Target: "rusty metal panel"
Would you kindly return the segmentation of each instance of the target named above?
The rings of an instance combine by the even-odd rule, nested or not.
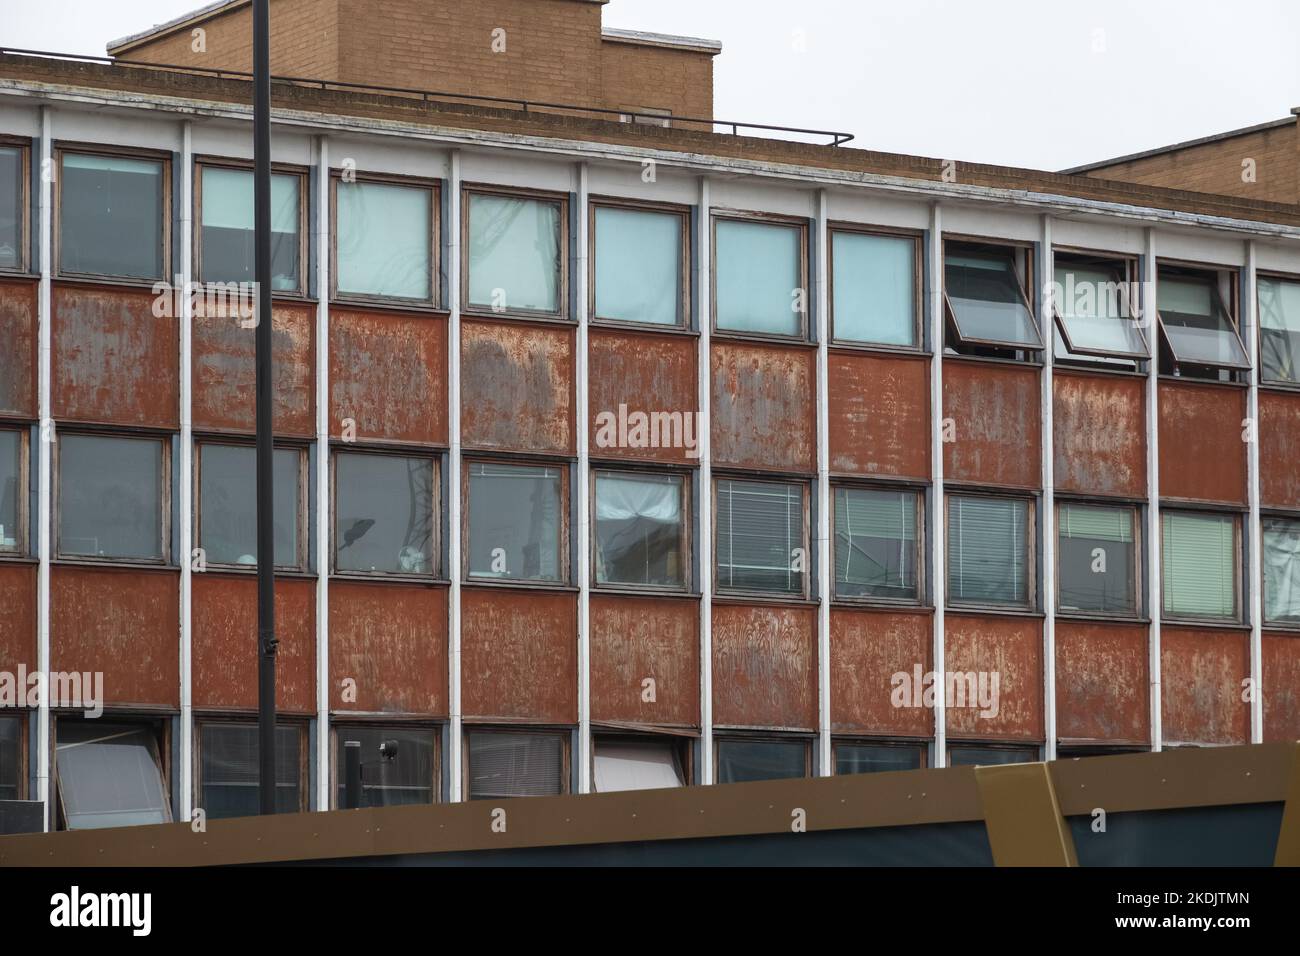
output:
[[[377,712],[445,717],[448,711],[448,592],[444,587],[335,580],[331,582],[329,616],[330,707],[333,712]]]
[[[1247,391],[1239,387],[1164,381],[1159,384],[1159,479],[1161,497],[1241,504],[1247,502],[1247,447],[1243,438]]]
[[[712,609],[712,637],[713,717],[716,725],[726,727],[754,727],[808,730],[817,728],[817,681],[816,609],[804,607],[715,604]]]
[[[575,453],[574,406],[575,384],[575,330],[568,326],[531,324],[520,321],[492,322],[466,320],[462,325],[462,356],[461,381],[463,445],[467,448],[550,454],[571,454]]]
[[[441,316],[365,312],[333,306],[330,313],[330,434],[342,434],[344,419],[353,419],[357,440],[444,445],[448,442],[447,320]]]
[[[1261,501],[1264,506],[1291,509],[1300,508],[1300,440],[1300,394],[1259,390],[1260,487]]]
[[[593,457],[689,463],[697,460],[699,438],[696,414],[698,407],[696,340],[691,336],[592,329],[589,334],[589,412],[590,446]]]
[[[1035,367],[966,360],[945,360],[943,368],[943,401],[944,427],[944,474],[947,479],[1000,487],[1037,488],[1041,480],[1041,427],[1039,370]]]
[[[192,576],[192,680],[194,708],[206,710],[255,710],[258,705],[257,624],[256,581],[255,576],[206,572]],[[276,667],[276,696],[277,712],[315,713],[315,581],[279,578],[275,584],[276,635],[280,641]]]
[[[31,670],[37,666],[36,630],[36,592],[37,570],[33,564],[0,563],[0,671],[14,672],[21,663]]]
[[[36,383],[37,379],[37,284],[31,281],[0,281],[0,414],[32,419],[37,417]]]
[[[1263,736],[1265,742],[1300,740],[1300,635],[1279,632],[1262,634],[1262,684],[1264,717]]]
[[[925,737],[933,735],[934,724],[932,709],[924,706],[895,706],[893,694],[896,685],[894,675],[901,673],[912,679],[918,666],[923,675],[932,670],[932,614],[927,611],[896,611],[834,608],[831,612],[830,690],[832,730],[837,733],[857,733]]]
[[[996,707],[981,708],[967,697],[966,706],[957,708],[951,700],[947,711],[947,732],[950,737],[986,740],[1019,740],[1042,741],[1044,737],[1044,673],[1041,622],[1038,618],[948,613],[945,619],[946,670],[950,673],[975,674],[978,681],[983,675],[991,700],[994,674],[997,680]]]
[[[217,313],[207,315],[197,309],[192,328],[193,422],[196,429],[229,432],[253,432],[255,396],[254,329],[241,327],[238,317]],[[277,434],[307,437],[315,435],[314,396],[315,306],[277,303],[272,309],[274,376],[273,426]]]
[[[816,471],[815,390],[815,352],[807,348],[726,341],[714,341],[711,353],[711,453],[715,465],[785,472],[811,473]]]
[[[1093,495],[1114,495],[1138,498],[1147,495],[1145,382],[1135,377],[1091,374],[1060,370],[1055,373],[1053,406],[1055,486],[1057,490]]]
[[[1148,663],[1148,627],[1142,625],[1057,621],[1056,626],[1057,733],[1059,738],[1075,742],[1092,741],[1111,743],[1148,743],[1150,739],[1150,715]]]
[[[1165,743],[1240,744],[1249,742],[1249,703],[1243,701],[1244,682],[1250,675],[1249,652],[1249,633],[1239,630],[1221,630],[1175,627],[1165,624],[1161,631],[1162,730]]]
[[[570,725],[577,722],[577,597],[573,592],[468,587],[462,590],[462,710],[466,719],[522,721]]]
[[[838,473],[929,479],[931,473],[930,456],[930,424],[929,359],[924,357],[889,357],[833,350],[828,354],[829,428],[830,469]]]
[[[54,417],[61,420],[170,428],[178,428],[179,388],[179,330],[176,318],[154,316],[154,294],[149,291],[55,283],[52,295],[52,400]]]
[[[104,697],[107,705],[139,705],[179,709],[179,572],[172,570],[149,570],[55,566],[51,574],[51,667],[53,671],[102,672]]]
[[[698,623],[699,607],[695,599],[684,599],[593,595],[590,606],[591,660],[591,719],[600,722],[632,723],[656,726],[698,727],[699,723],[700,688]]]

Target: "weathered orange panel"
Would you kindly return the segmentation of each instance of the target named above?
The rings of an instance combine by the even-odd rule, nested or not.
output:
[[[251,575],[204,572],[192,576],[192,683],[194,708],[216,710],[255,710],[258,705],[257,624],[256,578]],[[315,582],[310,580],[278,578],[275,587],[275,632],[280,641],[276,665],[276,710],[288,713],[315,713]]]
[[[591,453],[594,457],[690,463],[698,459],[699,435],[697,425],[698,396],[697,383],[697,341],[692,337],[659,333],[639,333],[594,329],[589,332],[589,416]],[[638,413],[644,424],[638,425]]]
[[[1162,736],[1166,746],[1181,743],[1221,744],[1243,744],[1249,742],[1249,704],[1243,701],[1244,681],[1250,676],[1248,632],[1173,627],[1165,623],[1161,631]]]
[[[929,359],[924,357],[887,357],[832,349],[828,354],[829,428],[830,469],[838,473],[929,479],[930,475],[930,402]]]
[[[1264,633],[1262,637],[1262,669],[1263,737],[1266,742],[1300,740],[1300,636],[1292,633]]]
[[[801,607],[715,604],[712,610],[713,692],[714,724],[726,727],[755,727],[809,730],[817,728],[817,653],[815,608]]]
[[[0,395],[0,414],[32,419],[37,418],[37,284],[31,281],[0,281]]]
[[[717,465],[786,472],[811,473],[816,470],[815,387],[815,352],[807,348],[723,341],[712,343],[711,424],[712,460]]]
[[[1243,439],[1247,392],[1239,387],[1197,383],[1161,381],[1159,385],[1159,480],[1161,497],[1241,504],[1246,502],[1247,446]]]
[[[946,668],[949,673],[976,674],[977,691],[982,678],[990,700],[996,700],[996,706],[983,708],[967,694],[964,708],[955,706],[956,700],[950,701],[947,712],[947,732],[950,737],[989,740],[1027,740],[1040,741],[1044,739],[1044,680],[1041,621],[1035,618],[962,615],[950,614],[945,617],[945,646]],[[997,695],[992,695],[994,675],[997,680]]]
[[[104,697],[107,704],[179,708],[179,572],[172,570],[148,570],[55,566],[51,574],[51,667],[53,671],[102,672]]]
[[[1002,487],[1037,488],[1041,481],[1041,426],[1039,372],[1035,367],[946,358],[943,365],[943,415],[951,421],[951,441],[944,441],[944,475],[948,479]]]
[[[592,720],[662,726],[698,727],[699,723],[700,688],[698,623],[699,605],[696,599],[651,598],[593,595],[590,606],[591,690]]]
[[[34,565],[14,563],[0,563],[0,651],[0,671],[15,672],[20,664],[25,665],[29,671],[34,670],[37,664],[36,584],[38,571]]]
[[[204,315],[199,311],[192,323],[193,417],[194,428],[228,432],[252,432],[254,428],[255,400],[255,329],[241,327],[239,318],[226,315]],[[315,306],[283,303],[273,306],[274,428],[277,434],[308,437],[315,434],[314,378]]]
[[[52,298],[52,400],[54,417],[60,420],[177,428],[179,416],[179,327],[176,318],[153,315],[154,295],[151,291],[54,283]]]
[[[517,590],[472,587],[462,590],[462,708],[465,718],[526,721],[556,724],[572,724],[577,722],[577,597],[573,592],[550,593],[539,590]]]
[[[528,324],[520,321],[492,322],[466,320],[462,325],[462,354],[461,383],[463,442],[467,448],[568,455],[575,453],[574,406],[575,384],[575,330],[569,327]]]
[[[447,342],[447,320],[441,316],[365,312],[333,306],[330,313],[330,435],[341,435],[345,418],[354,420],[357,440],[445,445],[448,439]]]
[[[1264,506],[1291,509],[1300,508],[1300,445],[1300,394],[1261,390],[1259,394],[1260,487],[1261,501]]]
[[[830,688],[831,723],[833,732],[929,737],[934,733],[933,709],[922,706],[895,706],[894,689],[902,685],[893,676],[901,673],[913,680],[918,664],[923,675],[932,670],[933,648],[932,632],[933,616],[929,611],[895,612],[834,608],[831,613]]]
[[[1150,728],[1148,629],[1146,625],[1111,624],[1058,621],[1056,625],[1056,692],[1058,737],[1071,742],[1150,743]]]
[[[1053,378],[1054,475],[1056,490],[1086,494],[1143,497],[1147,496],[1145,384],[1141,378],[1057,370]]]
[[[448,591],[443,587],[342,581],[332,580],[329,593],[330,677],[330,710],[446,717],[448,710]],[[355,681],[355,700],[345,700],[345,680]]]

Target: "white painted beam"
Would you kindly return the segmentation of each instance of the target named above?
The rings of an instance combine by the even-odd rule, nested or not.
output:
[[[444,231],[447,236],[448,342],[448,411],[449,415],[448,492],[449,533],[448,538],[449,617],[448,626],[449,672],[449,732],[448,736],[449,800],[456,803],[463,799],[463,738],[461,704],[461,604],[462,554],[460,529],[462,522],[461,478],[462,473],[461,426],[461,307],[461,156],[459,150],[451,150],[448,183],[448,221]]]
[[[1160,541],[1161,525],[1159,483],[1159,341],[1157,287],[1157,244],[1154,228],[1147,228],[1143,268],[1143,310],[1142,321],[1149,343],[1149,366],[1146,387],[1147,465],[1149,520],[1145,537],[1147,557],[1147,610],[1150,621],[1149,632],[1150,727],[1152,751],[1162,750],[1161,634],[1162,598]]]
[[[815,535],[818,559],[818,722],[819,774],[827,777],[833,773],[831,723],[831,640],[830,635],[834,569],[832,564],[830,543],[829,414],[828,360],[829,310],[828,257],[829,250],[828,200],[826,189],[817,191],[815,229],[817,370],[816,374],[817,458],[817,524]]]
[[[931,205],[931,215],[927,256],[927,273],[930,286],[927,301],[931,352],[931,437],[932,499],[928,517],[930,531],[930,588],[934,606],[932,641],[934,688],[934,744],[933,767],[947,767],[946,740],[946,704],[945,617],[946,583],[943,418],[943,357],[944,341],[942,209],[937,202]]]
[[[577,477],[577,553],[579,598],[578,607],[578,692],[579,748],[578,793],[591,792],[592,750],[590,703],[590,520],[589,501],[591,492],[588,424],[590,384],[588,380],[588,284],[590,280],[588,256],[588,168],[585,162],[576,165],[576,250],[572,280],[574,284],[577,326],[577,354],[575,366],[577,383],[576,418],[578,460]]]
[[[180,301],[179,356],[180,384],[179,407],[179,552],[177,558],[180,569],[180,716],[179,767],[176,773],[181,821],[191,820],[193,804],[192,607],[192,561],[194,521],[193,494],[194,486],[192,410],[192,347],[193,303],[191,294],[193,233],[193,175],[192,122],[184,121],[181,126],[182,142],[179,176],[180,190],[180,263],[172,271],[180,280],[180,290],[174,290],[173,301]]]
[[[52,188],[55,171],[52,150],[53,107],[43,106],[40,111],[39,239],[40,277],[38,296],[38,413],[40,424],[38,439],[38,511],[32,523],[39,539],[37,618],[37,654],[39,671],[48,678],[50,666],[50,588],[52,540],[55,524],[51,517],[52,489],[52,446],[55,436],[51,399],[52,347],[51,315],[52,279]],[[43,803],[44,827],[47,832],[52,827],[51,754],[49,693],[41,694],[38,711],[37,797]]]
[[[1042,510],[1038,524],[1042,546],[1042,592],[1044,667],[1045,760],[1056,760],[1057,745],[1055,616],[1056,610],[1056,530],[1054,484],[1054,394],[1053,373],[1055,328],[1053,316],[1054,262],[1052,217],[1045,215],[1042,219],[1041,279],[1043,286],[1041,301],[1040,330],[1045,344],[1041,383],[1041,441]]]
[[[1260,442],[1259,417],[1259,383],[1261,375],[1259,355],[1257,270],[1256,243],[1248,239],[1241,294],[1241,326],[1252,368],[1250,372],[1247,416],[1251,440],[1247,443],[1248,475],[1249,529],[1246,536],[1250,546],[1247,562],[1250,633],[1250,673],[1252,692],[1250,707],[1250,742],[1263,743],[1263,696],[1265,692],[1262,670],[1263,584],[1263,562],[1261,506]]]
[[[698,267],[698,306],[699,340],[697,384],[698,391],[699,507],[698,556],[700,596],[700,715],[701,723],[699,783],[707,785],[714,782],[712,710],[712,554],[711,397],[711,241],[712,237],[710,183],[707,177],[700,177],[696,243]]]
[[[330,620],[329,587],[332,558],[331,546],[330,425],[329,343],[330,253],[330,166],[328,137],[320,136],[316,142],[317,176],[317,230],[313,238],[316,244],[317,267],[316,354],[316,488],[315,515],[317,580],[316,599],[317,730],[316,745],[317,780],[316,805],[318,810],[328,810],[331,803],[330,691],[329,650]]]

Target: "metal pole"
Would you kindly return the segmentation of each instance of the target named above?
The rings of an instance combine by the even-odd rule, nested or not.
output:
[[[260,813],[276,813],[275,706],[275,661],[277,645],[274,616],[274,566],[273,501],[271,232],[269,0],[253,0],[254,91],[255,225],[256,333],[256,495],[258,596],[259,768]]]

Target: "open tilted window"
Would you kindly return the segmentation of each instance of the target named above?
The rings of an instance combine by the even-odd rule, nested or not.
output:
[[[949,344],[970,348],[987,347],[1040,352],[1043,345],[1023,283],[1018,259],[1024,252],[1013,247],[959,242],[945,243],[944,266],[946,315],[953,338]]]
[[[1079,357],[1145,359],[1148,353],[1147,343],[1139,324],[1134,293],[1134,263],[1119,259],[1058,254],[1055,258],[1053,307],[1055,323],[1069,358]]]
[[[1248,369],[1250,364],[1230,310],[1221,291],[1218,277],[1214,271],[1187,269],[1161,266],[1158,279],[1157,304],[1161,331],[1173,363],[1180,374],[1201,369],[1214,370]]]

